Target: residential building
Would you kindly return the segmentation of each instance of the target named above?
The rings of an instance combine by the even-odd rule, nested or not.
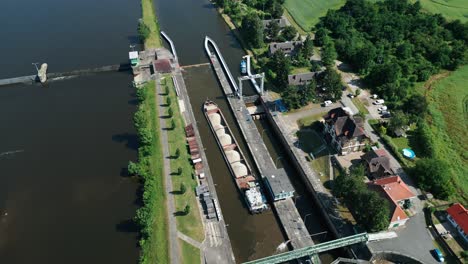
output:
[[[285,42],[274,42],[269,44],[269,54],[270,56],[273,55],[276,51],[280,50],[286,55],[291,56],[297,50],[301,47],[302,43],[301,41],[289,41]]]
[[[404,211],[403,207],[409,204],[412,198],[413,200],[416,196],[402,180],[399,176],[392,176],[390,177],[384,178],[372,181],[368,183],[368,187],[372,190],[377,192],[384,198],[388,200],[390,208],[390,223],[389,228],[393,228],[404,225],[409,218]]]
[[[456,203],[446,210],[448,214],[447,218],[451,224],[455,227],[462,238],[468,243],[468,212],[462,204]]]
[[[289,85],[294,85],[296,86],[309,84],[312,79],[314,79],[317,73],[318,72],[308,72],[304,73],[294,74],[288,75],[288,81]]]
[[[324,117],[324,132],[326,140],[337,150],[340,155],[345,155],[354,152],[362,150],[369,141],[369,139],[364,130],[364,120],[360,117],[356,116],[354,117],[343,108],[336,108],[329,111]]]
[[[290,22],[284,17],[282,17],[278,19],[262,20],[263,28],[266,29],[270,23],[274,21],[278,22],[279,27],[282,28],[283,28],[290,25]]]
[[[377,179],[390,176],[395,174],[390,165],[390,160],[387,153],[384,149],[373,149],[365,154],[361,157],[365,165],[368,175],[370,179]]]

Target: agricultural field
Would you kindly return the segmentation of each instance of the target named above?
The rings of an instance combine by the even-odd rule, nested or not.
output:
[[[299,26],[305,31],[311,31],[312,27],[319,21],[319,18],[325,15],[329,9],[339,9],[347,0],[329,0],[325,1],[321,0],[286,0],[284,6],[288,12]],[[468,22],[468,1],[464,0],[420,0],[423,9],[432,13],[439,13],[450,20],[459,19],[463,22]],[[370,0],[374,2],[378,0]]]
[[[347,1],[343,0],[329,0],[325,1],[321,0],[286,0],[284,6],[291,15],[297,24],[305,31],[310,31],[313,26],[318,22],[319,18],[326,14],[328,9],[338,9]]]
[[[468,128],[468,89],[466,89],[466,80],[468,80],[468,65],[466,65],[451,73],[446,77],[431,83],[426,83],[424,91],[429,101],[429,109],[428,122],[434,135],[434,148],[438,157],[447,161],[451,166],[454,177],[454,181],[460,193],[468,194],[468,155],[466,149],[468,141],[465,135]]]
[[[440,13],[449,20],[453,20],[458,19],[463,22],[468,22],[468,1],[464,0],[420,0],[422,7],[427,11],[433,13]]]

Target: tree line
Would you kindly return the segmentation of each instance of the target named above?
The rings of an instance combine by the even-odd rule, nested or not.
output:
[[[136,89],[136,95],[138,102],[138,106],[133,118],[135,128],[136,128],[138,139],[138,162],[134,162],[130,161],[127,168],[129,175],[137,176],[142,186],[141,191],[141,207],[137,209],[136,214],[133,220],[139,228],[140,236],[139,245],[144,249],[140,257],[140,262],[145,264],[147,256],[144,252],[153,248],[147,247],[147,243],[156,243],[152,241],[154,222],[157,217],[156,209],[159,205],[162,199],[162,184],[156,174],[161,172],[154,168],[159,165],[154,164],[155,156],[157,156],[155,142],[154,129],[153,125],[156,120],[156,116],[151,108],[151,101],[154,100],[154,89],[151,83]]]

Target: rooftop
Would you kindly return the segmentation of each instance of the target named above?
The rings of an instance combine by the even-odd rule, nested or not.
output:
[[[302,42],[300,41],[291,41],[293,42],[287,41],[289,42],[274,42],[269,44],[269,50],[270,54],[274,54],[276,51],[281,50],[286,54],[289,54],[302,44]]]
[[[273,192],[273,195],[276,196],[281,193],[294,193],[294,188],[291,183],[287,175],[285,170],[283,168],[279,169],[273,169],[267,170],[264,176],[265,176]]]
[[[288,75],[288,81],[289,85],[302,85],[307,83],[315,77],[316,73],[317,72],[308,72],[304,73],[294,74]]]
[[[393,176],[385,178],[384,178],[373,181],[368,184],[379,186],[380,186],[391,199],[396,202],[412,198],[416,196],[402,180],[399,176]]]
[[[392,174],[393,174],[393,170],[391,168],[390,164],[390,160],[385,150],[383,149],[379,149],[375,150],[372,150],[368,152],[362,156],[362,159],[366,161],[368,165],[370,173],[374,173],[379,171],[380,170],[387,173]]]
[[[353,118],[346,110],[340,107],[331,110],[324,116],[325,122],[334,125],[335,131],[336,136],[341,137],[352,138],[364,135],[366,135],[363,126],[363,122],[362,118],[358,117]]]
[[[290,25],[289,21],[284,17],[279,18],[281,19],[277,19],[263,20],[262,23],[264,28],[265,28],[273,21],[279,22],[278,23],[280,28],[282,28]]]
[[[382,197],[389,201],[390,213],[391,223],[397,221],[403,220],[408,218],[408,217],[404,211],[398,205],[396,201],[392,199],[389,195],[384,189],[377,185],[369,184],[369,188],[379,193],[381,197]]]
[[[465,234],[468,234],[468,212],[462,204],[456,203],[447,209],[447,213],[452,217]]]

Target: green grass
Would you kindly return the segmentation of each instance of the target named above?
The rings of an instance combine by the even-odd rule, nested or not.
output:
[[[466,89],[466,80],[468,80],[468,64],[451,73],[448,77],[444,78],[429,86],[428,91],[426,91],[426,95],[429,102],[429,113],[427,120],[434,135],[434,146],[436,157],[447,161],[451,166],[453,176],[453,180],[456,185],[460,195],[466,197],[468,193],[468,155],[466,148],[468,141],[466,134],[468,127],[468,89]]]
[[[330,180],[330,169],[328,159],[329,159],[327,155],[323,156],[322,156],[310,161],[310,164],[315,171],[320,173],[320,179],[322,183],[322,184],[329,180]],[[323,152],[325,153],[327,152],[326,148]],[[320,153],[317,154],[320,155]]]
[[[141,247],[141,263],[169,263],[168,246],[167,212],[166,207],[166,197],[164,189],[163,167],[162,163],[163,157],[160,140],[154,140],[152,147],[153,151],[148,163],[148,171],[151,171],[154,178],[154,187],[159,195],[156,195],[153,205],[154,218],[151,235]],[[160,139],[160,134],[158,118],[159,116],[155,101],[155,82],[151,81],[143,87],[138,89],[147,89],[147,99],[143,101],[139,107],[144,108],[152,130],[155,135],[155,139]]]
[[[406,148],[410,148],[409,143],[409,142],[408,138],[402,137],[398,137],[400,138],[392,138],[392,142],[396,145],[399,150],[402,149]]]
[[[162,47],[161,39],[160,36],[159,27],[156,16],[154,8],[153,0],[141,0],[142,14],[142,19],[144,23],[148,26],[151,32],[148,38],[144,40],[144,44],[145,48],[157,48]]]
[[[369,112],[363,102],[356,97],[355,97],[351,99],[353,103],[361,114],[365,115],[369,114]]]
[[[179,157],[175,159],[171,159],[172,181],[174,189],[179,190],[182,183],[186,186],[186,193],[175,195],[176,210],[183,211],[186,205],[190,205],[190,210],[189,215],[177,216],[177,226],[179,231],[196,240],[201,242],[204,238],[204,229],[198,208],[197,201],[194,191],[197,184],[189,153],[187,147],[185,133],[185,124],[179,109],[178,100],[170,75],[166,75],[166,79],[162,80],[162,84],[168,87],[169,94],[168,97],[171,98],[171,107],[173,111],[173,115],[172,120],[174,120],[175,128],[168,131],[168,138],[170,151],[171,155],[175,155],[176,150],[179,149],[180,153]],[[177,169],[182,167],[182,174],[177,176]],[[171,120],[167,118],[166,125],[171,127]]]
[[[299,119],[297,122],[300,127],[306,127],[311,125],[315,122],[321,120],[326,113],[326,111],[321,113],[313,115],[312,115]]]
[[[291,74],[307,73],[311,71],[310,70],[308,67],[296,67],[298,68],[293,68],[291,72]]]
[[[429,12],[434,13],[439,13],[448,19],[451,20],[459,19],[462,22],[468,22],[468,2],[465,0],[420,0],[423,9]]]
[[[328,9],[337,9],[341,7],[345,2],[345,0],[286,0],[284,6],[291,15],[296,23],[305,31],[310,31],[313,26],[319,21],[319,18],[325,15]]]
[[[180,239],[179,240],[179,244],[181,247],[182,255],[183,259],[182,263],[187,264],[191,264],[200,263],[200,251],[199,249],[184,241]]]

